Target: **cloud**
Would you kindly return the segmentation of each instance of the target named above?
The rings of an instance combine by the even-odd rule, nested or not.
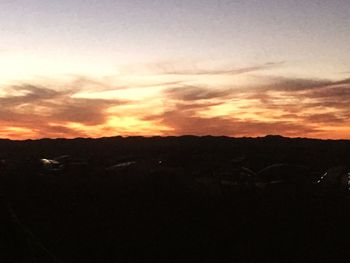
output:
[[[100,80],[91,78],[84,76],[76,76],[76,77],[70,85],[70,86],[74,87],[75,92],[82,91],[86,92],[90,91],[97,92],[109,91],[126,90],[131,88],[138,89],[144,89],[158,87],[169,87],[179,85],[181,85],[183,82],[179,80],[171,81],[155,81],[150,80],[145,82],[139,83],[131,83],[133,84],[127,83],[128,84],[123,83],[121,79],[109,78],[101,79]]]
[[[50,116],[50,118],[56,121],[60,121],[75,122],[82,123],[88,125],[95,125],[100,124],[105,122],[106,118],[105,110],[110,107],[126,103],[126,102],[118,100],[89,99],[77,98],[71,98],[60,101],[60,103],[55,103],[53,111]]]
[[[346,101],[350,100],[350,84],[349,84],[345,86],[332,86],[324,87],[314,91],[311,93],[305,93],[304,96],[312,98],[320,99],[325,100],[332,100],[337,99],[335,100],[342,99],[339,102],[346,100]]]
[[[68,123],[77,123],[87,125],[94,125],[103,124],[108,116],[104,112],[110,107],[127,103],[126,101],[111,99],[89,99],[72,97],[76,92],[74,88],[69,88],[62,90],[56,90],[40,86],[30,85],[19,85],[5,88],[5,96],[0,97],[0,127],[11,127],[32,130],[33,134],[40,136],[52,136],[57,135],[63,136],[84,135],[82,132],[68,127]]]
[[[260,136],[268,134],[282,134],[286,136],[300,136],[300,134],[306,136],[318,133],[321,131],[312,125],[299,124],[294,122],[283,121],[279,120],[271,122],[245,119],[239,119],[238,116],[223,116],[203,117],[198,115],[198,110],[203,109],[209,105],[206,104],[202,105],[195,103],[193,107],[189,106],[192,104],[176,104],[174,108],[165,111],[161,114],[146,117],[145,119],[154,121],[159,123],[159,124],[170,128],[169,132],[165,132],[166,135],[180,135],[184,134],[201,135],[215,135],[219,136],[223,135],[230,136]]]
[[[312,123],[316,123],[338,125],[342,125],[348,121],[348,118],[345,116],[339,116],[335,113],[325,113],[321,114],[312,114],[304,117],[304,121],[310,122]]]
[[[283,78],[270,77],[266,78],[265,76],[263,80],[264,84],[257,84],[246,91],[245,99],[259,99],[267,104],[276,104],[278,98],[285,101],[291,101],[288,99],[294,98],[297,103],[302,106],[327,106],[326,103],[331,103],[333,106],[342,105],[342,102],[350,101],[350,79],[345,79],[337,81],[314,79]],[[309,102],[305,101],[309,98]],[[336,102],[334,105],[332,102]]]
[[[286,62],[282,61],[280,62],[269,62],[264,64],[253,66],[245,67],[241,67],[231,68],[233,67],[218,69],[206,69],[200,68],[196,66],[189,67],[182,64],[180,66],[174,63],[160,63],[147,66],[153,71],[160,74],[169,75],[237,75],[259,71],[268,70],[282,65]]]
[[[349,87],[350,83],[350,78],[334,81],[327,79],[316,79],[298,78],[267,76],[263,77],[259,76],[261,84],[256,84],[252,90],[267,91],[280,91],[289,92],[306,91],[325,90],[325,88],[343,87]]]
[[[315,79],[292,78],[280,77],[266,77],[262,79],[264,83],[256,87],[257,88],[261,91],[283,91],[290,92],[307,90],[311,90],[330,85],[331,85],[335,82],[329,81],[331,80]]]
[[[346,131],[350,132],[350,80],[346,79],[335,81],[330,80],[287,78],[277,78],[271,77],[270,82],[274,85],[257,85],[248,90],[243,97],[246,103],[245,109],[248,113],[255,108],[265,111],[267,116],[274,116],[276,121],[300,123],[301,126],[310,127],[315,130],[314,136],[322,137],[343,138]],[[306,131],[300,127],[300,134]]]
[[[333,109],[339,111],[343,114],[348,115],[350,114],[350,79],[345,79],[340,81],[332,82],[331,84],[320,87],[311,91],[307,91],[298,95],[311,102],[305,103],[304,107],[315,107],[327,109]]]
[[[164,94],[169,98],[179,100],[187,101],[204,100],[229,97],[228,96],[232,93],[232,90],[230,89],[210,88],[194,86],[184,86],[180,87],[172,88],[165,89]]]
[[[19,138],[108,136],[118,134],[140,134],[145,131],[165,135],[193,134],[198,135],[259,136],[278,133],[287,136],[297,136],[320,137],[328,136],[337,137],[337,128],[344,135],[350,128],[350,79],[339,80],[290,78],[270,76],[255,76],[256,83],[243,87],[216,86],[212,84],[190,85],[172,78],[162,78],[148,78],[149,83],[142,82],[129,86],[120,82],[106,82],[82,77],[68,84],[64,88],[51,88],[49,81],[47,85],[26,84],[3,87],[0,99],[0,136]],[[96,95],[105,90],[126,90],[137,88],[159,87],[143,100],[133,101],[118,99],[117,95],[108,98],[80,97],[82,91],[96,91]],[[255,69],[273,66],[279,66],[274,63],[267,63]],[[249,68],[241,68],[242,72]],[[58,83],[52,82],[53,87]],[[186,83],[195,83],[193,80]]]
[[[3,106],[16,106],[20,104],[30,103],[34,103],[49,99],[55,99],[63,95],[70,94],[66,92],[68,91],[63,92],[59,92],[54,90],[41,87],[33,85],[22,85],[16,86],[8,87],[4,89],[5,93],[5,97],[0,97],[0,104]]]

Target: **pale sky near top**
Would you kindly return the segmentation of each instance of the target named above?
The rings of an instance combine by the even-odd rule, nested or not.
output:
[[[15,80],[22,77],[67,74],[112,74],[122,65],[146,63],[161,63],[165,61],[191,61],[229,65],[238,67],[269,62],[285,61],[291,64],[285,70],[285,74],[301,74],[307,76],[341,78],[340,72],[350,71],[350,1],[346,0],[327,1],[321,0],[266,0],[262,1],[216,0],[104,0],[94,1],[72,0],[0,0],[0,54],[1,78]]]

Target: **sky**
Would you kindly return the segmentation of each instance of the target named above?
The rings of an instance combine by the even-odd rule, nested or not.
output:
[[[0,0],[0,138],[20,139],[57,138],[151,135],[223,135],[236,137],[275,134],[286,136],[331,139],[350,139],[350,25],[350,1],[298,0],[122,0]]]

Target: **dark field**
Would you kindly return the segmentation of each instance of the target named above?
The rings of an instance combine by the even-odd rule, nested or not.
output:
[[[203,137],[184,136],[161,138],[122,137],[95,139],[20,141],[0,140],[0,195],[0,262],[141,262],[145,261],[168,262],[346,262],[349,255],[350,184],[350,141],[328,141],[286,138],[275,136],[253,139],[249,138]]]

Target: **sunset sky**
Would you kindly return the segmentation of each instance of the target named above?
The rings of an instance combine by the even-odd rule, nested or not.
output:
[[[191,134],[195,135],[260,136],[275,134],[293,137],[350,139],[350,0],[120,0],[0,0],[0,138],[20,139],[90,137],[144,135],[176,135]]]

